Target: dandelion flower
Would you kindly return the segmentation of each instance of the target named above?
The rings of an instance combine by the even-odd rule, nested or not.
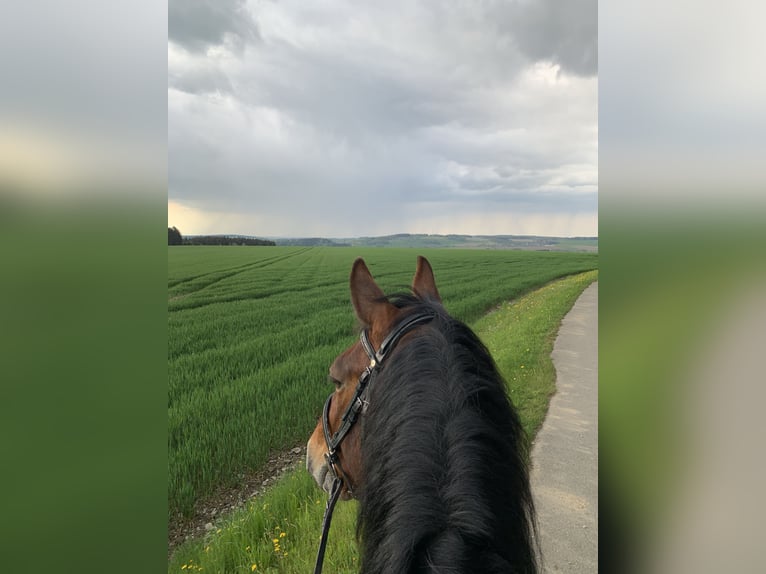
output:
[[[256,565],[255,563],[251,565],[251,571],[255,571],[257,568],[257,563]]]
[[[286,535],[286,533],[285,532],[281,532],[279,536],[281,538],[285,537]]]

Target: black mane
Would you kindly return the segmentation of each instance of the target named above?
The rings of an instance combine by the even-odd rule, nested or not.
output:
[[[362,546],[362,572],[371,574],[394,573],[537,573],[534,536],[534,513],[527,468],[527,441],[517,415],[506,394],[503,381],[487,349],[468,327],[450,317],[439,303],[422,301],[412,296],[398,296],[391,301],[400,309],[434,313],[435,319],[399,344],[376,377],[371,391],[369,408],[362,420],[362,467],[364,487],[360,493],[358,528]]]

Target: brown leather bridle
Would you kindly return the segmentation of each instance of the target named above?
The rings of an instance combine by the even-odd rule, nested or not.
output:
[[[314,574],[321,574],[328,533],[334,507],[344,486],[353,497],[353,491],[348,476],[343,470],[338,455],[338,450],[342,442],[358,419],[367,409],[370,390],[376,374],[383,366],[384,361],[393,350],[400,339],[418,325],[431,321],[435,315],[428,313],[417,313],[406,317],[387,335],[376,352],[369,339],[369,333],[366,328],[360,335],[360,340],[370,362],[360,376],[355,392],[341,419],[341,425],[335,433],[330,432],[329,413],[333,394],[328,397],[323,408],[322,421],[323,432],[328,452],[325,456],[328,466],[334,477],[323,520],[322,533]]]

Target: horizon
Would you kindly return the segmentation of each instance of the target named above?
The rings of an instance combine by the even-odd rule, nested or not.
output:
[[[356,239],[372,239],[401,236],[420,236],[447,237],[451,236],[464,237],[503,237],[526,238],[565,239],[598,239],[598,235],[584,235],[566,236],[546,235],[524,234],[464,234],[446,233],[448,234],[436,233],[415,233],[405,232],[380,235],[331,236],[317,235],[257,235],[238,233],[183,233],[181,229],[176,226],[169,225],[169,229],[174,227],[181,233],[183,237],[197,237],[201,236],[224,237],[237,237],[259,239],[324,239],[333,240]]]

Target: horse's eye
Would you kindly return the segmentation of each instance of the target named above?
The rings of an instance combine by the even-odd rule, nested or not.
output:
[[[342,384],[342,383],[333,377],[328,375],[328,379],[335,387],[337,390]]]

